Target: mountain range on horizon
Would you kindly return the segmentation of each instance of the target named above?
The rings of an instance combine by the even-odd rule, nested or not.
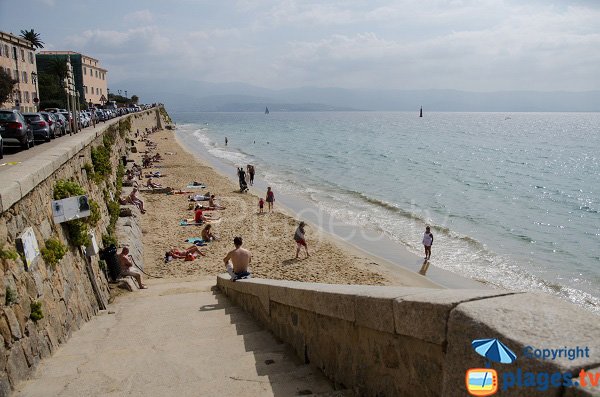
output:
[[[600,112],[600,91],[569,92],[561,91],[546,92],[530,91],[475,92],[445,89],[408,90],[386,89],[358,89],[309,87],[289,88],[275,90],[242,83],[216,83],[178,79],[154,79],[150,82],[142,79],[130,79],[110,85],[124,89],[139,96],[143,103],[162,102],[168,107],[184,111],[250,111],[262,112],[267,105],[272,111],[348,111],[352,110],[375,111],[417,111],[422,106],[427,111],[519,112]]]

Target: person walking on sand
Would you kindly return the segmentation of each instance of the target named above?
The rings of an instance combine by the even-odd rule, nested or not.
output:
[[[125,277],[130,276],[134,278],[137,282],[140,289],[144,289],[148,288],[142,283],[141,275],[133,270],[133,264],[129,258],[129,251],[128,247],[123,247],[122,251],[118,256],[118,261],[120,268],[120,277]]]
[[[429,260],[431,255],[431,247],[433,243],[434,239],[433,235],[430,230],[430,226],[426,226],[425,233],[424,233],[422,242],[424,246],[425,254],[425,260]]]
[[[249,264],[251,263],[252,255],[250,251],[243,248],[242,247],[243,242],[241,237],[235,237],[233,241],[234,243],[235,249],[229,252],[223,260],[227,271],[231,277],[232,282],[242,278],[250,278],[251,274],[249,270]]]
[[[300,251],[302,246],[304,246],[307,259],[309,256],[306,240],[305,242],[305,229],[304,231],[305,222],[301,221],[299,224],[298,228],[296,230],[294,235],[294,239],[296,243],[296,259],[300,258],[299,257],[299,253]]]
[[[252,187],[254,180],[255,170],[254,166],[249,164],[248,166],[247,164],[247,170],[249,177],[249,183]]]
[[[266,195],[266,201],[268,204],[269,212],[271,212],[273,208],[274,200],[275,202],[274,194],[271,188],[272,187],[268,187]]]

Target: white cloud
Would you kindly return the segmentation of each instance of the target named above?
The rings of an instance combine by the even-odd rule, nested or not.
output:
[[[149,24],[154,22],[154,16],[149,10],[145,9],[146,10],[140,10],[124,15],[123,19],[126,23],[143,25],[144,24]]]

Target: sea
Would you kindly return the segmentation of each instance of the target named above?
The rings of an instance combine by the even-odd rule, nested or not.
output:
[[[422,118],[415,112],[291,112],[271,110],[270,114],[246,113],[172,111],[171,116],[177,124],[177,134],[194,142],[198,150],[231,167],[235,179],[235,166],[256,165],[258,179],[265,181],[276,193],[299,198],[347,224],[374,231],[422,257],[422,237],[425,225],[430,225],[435,238],[431,265],[459,275],[511,290],[547,292],[600,315],[600,113],[486,113],[426,112]]]

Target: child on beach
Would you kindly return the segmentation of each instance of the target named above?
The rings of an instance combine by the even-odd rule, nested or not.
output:
[[[272,192],[271,187],[268,187],[266,195],[266,202],[268,203],[269,211],[270,212],[271,212],[273,208],[273,204],[275,200],[273,190]]]
[[[298,227],[295,232],[294,237],[297,246],[296,249],[296,259],[300,258],[299,257],[299,253],[302,246],[304,246],[306,254],[307,259],[309,256],[307,245],[305,239],[305,232],[304,230],[305,222],[301,221]]]
[[[433,243],[434,238],[432,233],[430,231],[430,226],[426,226],[426,228],[425,233],[424,233],[422,242],[424,246],[425,254],[425,260],[429,260],[431,255],[431,247]]]
[[[263,213],[264,203],[265,202],[263,198],[261,198],[263,197],[259,198],[259,203],[258,201],[259,209],[259,213],[261,214]]]

